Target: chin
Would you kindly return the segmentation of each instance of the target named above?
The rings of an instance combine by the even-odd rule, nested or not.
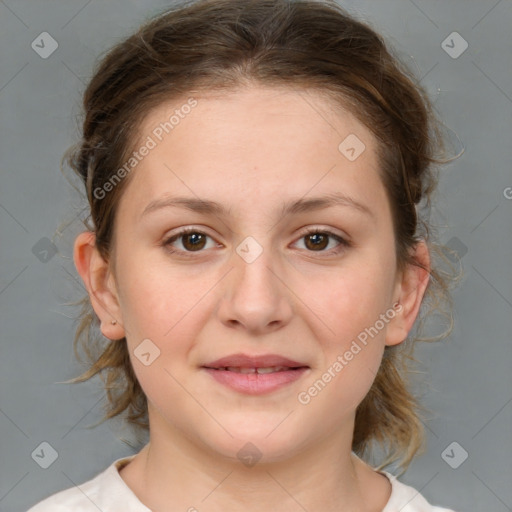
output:
[[[285,438],[277,438],[271,441],[264,435],[258,438],[248,436],[239,439],[237,438],[232,439],[228,442],[217,444],[212,444],[210,447],[220,455],[225,457],[231,462],[238,462],[243,466],[250,468],[257,464],[271,464],[285,461],[290,458],[297,449],[297,445],[289,437]]]
[[[254,415],[247,414],[242,421],[234,423],[219,418],[219,423],[224,426],[231,436],[223,429],[219,436],[211,437],[212,430],[203,433],[209,437],[203,439],[213,450],[231,460],[235,457],[250,468],[250,464],[245,464],[244,459],[266,462],[279,462],[287,459],[306,442],[305,438],[306,432],[303,427],[294,431],[295,425],[287,424],[286,413],[276,420],[274,415],[269,415],[268,421],[263,421],[260,414],[257,419]]]

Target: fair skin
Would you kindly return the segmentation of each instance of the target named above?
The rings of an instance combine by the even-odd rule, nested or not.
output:
[[[392,492],[388,479],[358,459],[351,451],[355,410],[371,387],[386,345],[397,345],[405,339],[414,322],[429,279],[428,272],[409,265],[404,273],[398,273],[390,206],[378,172],[376,142],[371,132],[348,112],[335,114],[329,101],[314,92],[253,86],[225,94],[197,94],[198,105],[139,163],[121,199],[116,216],[115,270],[102,260],[94,246],[94,236],[87,231],[76,238],[73,261],[88,290],[104,335],[114,341],[126,337],[133,368],[148,399],[150,441],[120,475],[141,501],[154,511],[195,509],[210,512],[242,510],[381,512]],[[305,363],[310,368],[297,380],[268,394],[250,396],[220,384],[200,367],[210,361],[238,352],[254,355],[274,353]],[[369,342],[308,404],[299,403],[297,395],[312,386],[362,332],[399,301],[402,307]],[[217,201],[228,210],[223,216],[168,207],[140,216],[149,202],[167,195]],[[308,199],[335,192],[349,196],[369,210],[369,214],[348,204],[282,216],[283,203],[301,198]],[[141,141],[185,101],[161,105],[151,112],[141,127]],[[170,253],[162,244],[183,227],[192,227],[208,236],[198,252],[190,235],[175,239]],[[349,134],[356,134],[367,148],[352,162],[337,147]],[[149,339],[160,349],[160,356],[146,367],[133,353],[143,339]],[[351,242],[345,247],[331,237],[317,250],[303,229],[328,230]],[[262,247],[262,253],[249,264],[235,250],[248,235]],[[236,453],[249,441],[263,454],[252,468],[243,464]],[[428,267],[428,251],[423,241],[415,247],[415,257]]]

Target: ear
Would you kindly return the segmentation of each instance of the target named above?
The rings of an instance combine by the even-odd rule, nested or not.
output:
[[[94,232],[86,231],[76,237],[73,256],[75,266],[83,281],[89,295],[92,306],[100,321],[102,334],[111,340],[122,339],[125,335],[122,324],[122,317],[113,276],[108,263],[102,258],[97,249],[95,243],[96,238]],[[111,321],[116,321],[115,326]]]
[[[407,264],[405,269],[397,275],[397,279],[394,296],[394,304],[399,303],[399,305],[394,308],[396,313],[394,318],[389,322],[386,333],[386,345],[390,346],[397,345],[405,340],[415,321],[419,311],[423,297],[429,281],[430,275],[430,257],[427,245],[425,241],[421,240],[412,249],[412,258],[426,269],[412,264]]]

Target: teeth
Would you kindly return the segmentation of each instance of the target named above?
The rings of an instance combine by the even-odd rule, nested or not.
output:
[[[281,366],[279,367],[273,367],[261,368],[257,368],[257,373],[262,374],[271,373],[281,371],[288,370],[289,368]]]
[[[246,368],[230,367],[225,368],[229,371],[246,374],[252,373],[256,373],[256,369],[254,368]]]
[[[263,374],[271,373],[280,371],[289,370],[289,367],[279,366],[274,367],[258,368],[249,368],[231,367],[221,368],[223,369],[234,372],[245,374],[250,374],[254,373]]]

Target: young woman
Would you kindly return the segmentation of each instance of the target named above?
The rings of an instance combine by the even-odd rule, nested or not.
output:
[[[436,148],[442,143],[426,94],[371,28],[349,16],[333,2],[271,0],[215,0],[183,4],[149,21],[105,56],[85,91],[83,137],[67,160],[84,181],[93,222],[76,238],[73,261],[88,290],[75,342],[81,340],[89,353],[99,350],[83,379],[105,374],[110,418],[127,410],[127,421],[139,429],[149,429],[149,441],[138,454],[118,460],[90,481],[48,497],[30,511],[263,511],[439,512],[448,510],[429,504],[421,494],[381,468],[393,461],[405,468],[421,446],[422,432],[416,401],[408,390],[405,364],[416,338],[410,334],[427,297],[447,291],[431,257],[433,244],[417,206],[431,196],[435,183]],[[385,461],[379,469],[370,464],[371,446],[384,448]]]

